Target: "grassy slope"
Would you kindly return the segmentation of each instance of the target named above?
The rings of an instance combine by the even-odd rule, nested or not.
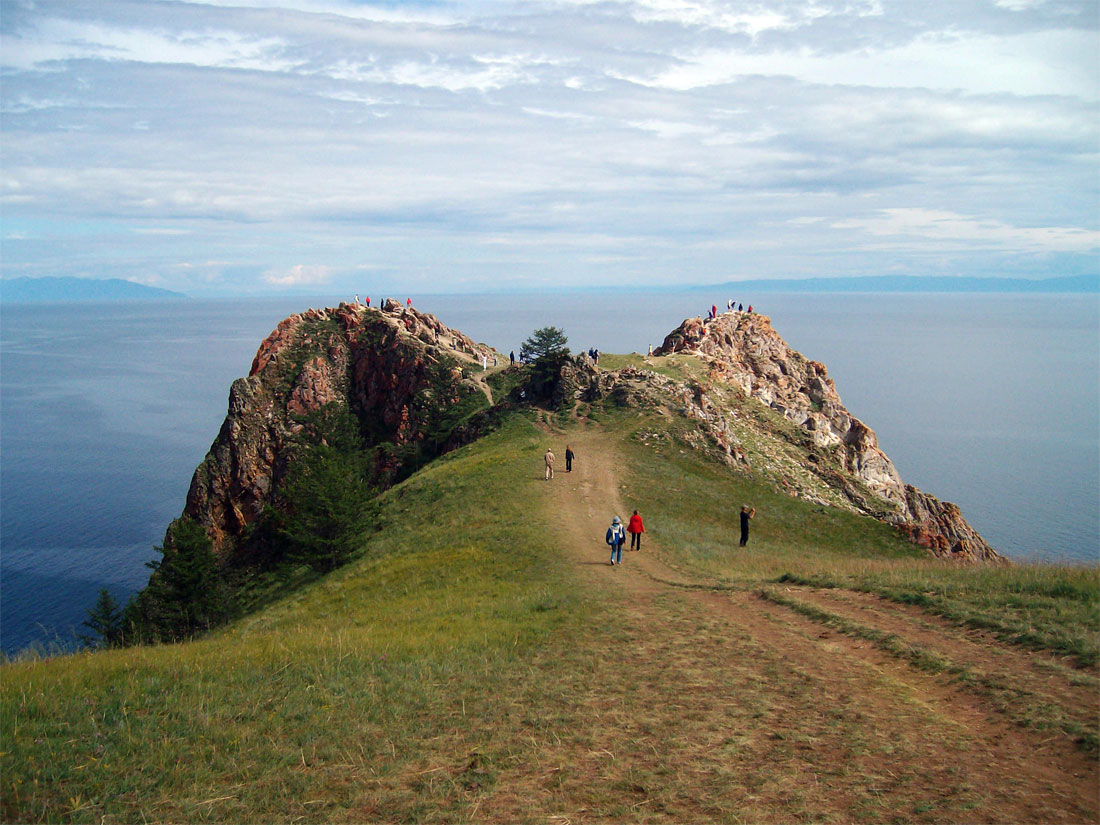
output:
[[[384,530],[370,539],[365,557],[261,614],[211,638],[189,644],[114,651],[8,665],[3,678],[3,819],[93,819],[197,821],[261,821],[303,815],[313,822],[340,818],[361,800],[361,781],[379,782],[378,802],[415,819],[423,815],[418,794],[389,801],[385,777],[430,757],[433,736],[449,736],[467,708],[485,725],[492,725],[494,693],[517,676],[531,650],[547,643],[567,644],[585,615],[582,595],[569,587],[540,530],[509,491],[541,450],[529,425],[518,422],[475,446],[450,455],[384,497]],[[447,809],[449,802],[428,795],[432,806]],[[479,744],[474,734],[468,744],[472,754]]]
[[[189,644],[87,654],[4,666],[2,688],[3,816],[4,820],[205,821],[475,820],[491,808],[507,819],[529,811],[540,818],[581,808],[603,817],[739,818],[814,817],[830,803],[847,818],[883,819],[883,809],[810,796],[773,736],[786,710],[817,707],[823,696],[807,674],[788,671],[780,653],[708,626],[680,602],[668,603],[662,627],[643,632],[632,621],[608,622],[608,615],[630,616],[634,606],[584,583],[560,555],[531,492],[546,439],[527,419],[516,417],[501,431],[432,465],[384,496],[381,532],[369,537],[362,559],[212,638]],[[725,589],[754,589],[786,575],[909,593],[943,595],[1000,625],[1019,615],[1018,600],[1051,600],[1040,648],[1058,634],[1078,639],[1095,662],[1097,582],[1096,571],[962,571],[920,559],[889,530],[872,521],[796,501],[747,476],[730,473],[674,446],[647,447],[631,434],[651,422],[610,413],[602,423],[623,459],[623,498],[639,504],[672,565]],[[604,693],[620,691],[652,708],[679,702],[676,679],[687,679],[721,701],[721,714],[742,733],[710,742],[709,701],[695,711],[600,717]],[[848,751],[876,760],[875,733],[839,706],[829,732]],[[954,809],[906,795],[892,815],[911,820],[916,812],[960,817],[982,797],[973,788],[950,795]],[[743,500],[759,508],[749,552],[737,552],[735,510]],[[701,644],[714,647],[744,678],[708,672],[696,659]],[[648,755],[655,741],[701,766],[702,786],[667,759]],[[644,805],[639,789],[664,789],[660,807]],[[752,666],[786,685],[779,695]],[[746,797],[760,801],[724,808],[720,800]],[[657,644],[657,655],[633,656],[646,642]]]
[[[852,588],[922,608],[962,624],[992,631],[1001,639],[1036,649],[1071,655],[1081,667],[1097,666],[1100,619],[1100,575],[1096,567],[1024,564],[1001,567],[962,567],[930,558],[885,524],[832,508],[807,504],[785,494],[758,477],[732,472],[699,458],[675,442],[644,445],[645,435],[660,424],[644,417],[618,416],[620,427],[633,435],[625,445],[635,471],[627,477],[628,496],[648,511],[662,513],[662,537],[669,561],[718,582],[739,587],[776,580],[821,587]],[[759,511],[750,528],[751,553],[738,552],[739,527],[738,514],[742,504],[749,504]]]

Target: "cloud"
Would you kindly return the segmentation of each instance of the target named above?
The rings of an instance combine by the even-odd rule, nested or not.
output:
[[[892,208],[883,210],[875,217],[839,221],[832,224],[835,229],[857,229],[872,235],[902,238],[919,238],[972,245],[976,243],[1007,249],[1018,249],[1041,252],[1090,252],[1100,249],[1100,231],[1069,227],[1024,227],[1012,226],[996,220],[960,215],[952,212],[918,208]]]
[[[142,28],[55,18],[48,18],[39,24],[33,38],[0,35],[0,66],[21,70],[31,70],[42,64],[66,61],[91,59],[145,63],[174,63],[198,66],[280,72],[292,69],[300,63],[281,56],[286,44],[279,38],[252,36],[232,31],[181,31],[170,33],[152,27]]]
[[[495,286],[512,279],[579,284],[714,276],[736,258],[738,271],[757,276],[921,269],[933,247],[961,274],[978,264],[1022,268],[1044,249],[1091,267],[1098,220],[1097,22],[1087,5],[977,0],[902,5],[859,0],[748,3],[695,0],[506,0],[411,4],[335,0],[183,0],[172,2],[38,0],[6,6],[0,26],[4,164],[0,196],[7,232],[29,238],[4,249],[4,270],[62,273],[76,261],[89,272],[125,267],[170,279],[201,271],[210,283],[250,290],[345,283],[369,259],[371,279],[389,277],[414,290],[446,281]],[[180,261],[216,261],[187,270]],[[326,261],[290,268],[287,261]]]
[[[678,55],[679,63],[649,78],[635,77],[634,82],[682,91],[707,86],[722,85],[748,75],[789,76],[813,84],[870,86],[892,88],[960,89],[973,93],[1010,93],[1020,95],[1071,95],[1095,102],[1100,96],[1100,80],[1095,59],[1096,39],[1094,32],[1046,31],[1011,35],[972,34],[968,36],[939,33],[924,35],[910,42],[887,48],[867,48],[838,53],[806,49],[761,51],[723,48]]]
[[[327,283],[332,277],[332,272],[328,266],[299,264],[287,269],[270,269],[264,272],[262,278],[267,283],[283,287],[302,286],[309,286]]]

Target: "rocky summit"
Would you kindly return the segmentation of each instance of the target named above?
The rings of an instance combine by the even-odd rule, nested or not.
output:
[[[472,377],[479,368],[482,355],[491,360],[497,353],[439,322],[435,317],[389,299],[378,309],[351,303],[328,309],[314,309],[285,318],[260,346],[248,376],[231,385],[228,414],[204,462],[195,471],[183,513],[200,523],[211,537],[218,557],[231,556],[238,541],[275,500],[305,416],[331,403],[349,409],[361,423],[370,446],[389,445],[392,449],[380,453],[375,480],[383,486],[402,470],[401,447],[439,438],[441,422],[448,410],[473,396],[482,397],[489,389]],[[444,452],[462,441],[464,432],[451,429],[437,449]]]
[[[851,507],[898,525],[914,540],[938,556],[982,560],[1001,558],[962,517],[958,508],[903,482],[889,457],[879,448],[875,432],[844,407],[824,364],[810,360],[788,346],[765,315],[729,311],[713,319],[689,318],[667,337],[654,355],[690,354],[707,364],[711,387],[738,392],[765,405],[808,436],[805,466],[839,484]],[[727,438],[731,429],[722,422],[721,401],[703,405],[716,410],[718,441],[726,443],[732,455],[735,445]]]
[[[824,506],[845,508],[890,523],[937,557],[969,561],[1004,561],[963,518],[958,508],[904,483],[870,428],[846,410],[824,366],[791,349],[763,315],[739,312],[685,320],[652,355],[619,370],[601,369],[586,356],[565,357],[554,363],[551,381],[521,366],[506,368],[512,389],[496,399],[482,369],[500,354],[412,308],[389,300],[379,309],[350,304],[293,315],[282,322],[260,346],[249,375],[232,384],[228,415],[206,459],[195,472],[184,511],[208,532],[223,563],[232,558],[253,525],[278,503],[278,490],[294,457],[294,443],[306,416],[334,403],[354,414],[367,447],[376,451],[375,482],[383,487],[430,459],[473,440],[492,426],[494,411],[539,403],[559,409],[598,404],[651,409],[669,423],[667,429],[637,434],[644,443],[674,442],[711,453],[734,473],[758,474],[789,494]]]

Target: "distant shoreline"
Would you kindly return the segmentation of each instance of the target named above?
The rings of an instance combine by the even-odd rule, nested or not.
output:
[[[0,303],[7,304],[99,303],[142,301],[187,298],[185,294],[165,289],[152,287],[122,279],[98,279],[67,277],[20,277],[0,280]]]
[[[566,285],[549,288],[501,288],[451,292],[410,290],[414,294],[485,296],[541,294],[591,294],[687,292],[730,293],[739,301],[748,293],[904,295],[929,294],[1014,294],[1019,295],[1100,294],[1100,275],[1077,275],[1042,279],[986,277],[916,276],[874,276],[785,279],[754,279],[705,284],[671,284],[651,285],[629,284]],[[0,279],[0,304],[20,304],[107,303],[192,298],[196,300],[250,300],[258,298],[317,299],[318,289],[269,293],[219,293],[194,296],[120,279],[91,279],[62,277]],[[409,289],[377,288],[376,294],[404,294]],[[335,295],[347,290],[331,285],[321,293]]]

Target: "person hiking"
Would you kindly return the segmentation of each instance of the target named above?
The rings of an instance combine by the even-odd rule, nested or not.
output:
[[[606,533],[605,541],[611,548],[611,554],[610,565],[621,564],[622,545],[625,541],[625,533],[620,519],[617,515],[613,517],[612,522]]]
[[[511,351],[510,352],[510,365],[514,367],[516,359],[514,350],[513,350]]]
[[[565,453],[566,469],[567,472],[571,472],[571,466],[574,459],[575,455],[570,446],[567,445]]]
[[[545,467],[545,480],[551,480],[554,476],[554,455],[551,449],[549,447],[544,455]]]
[[[741,533],[739,546],[743,547],[747,545],[749,534],[749,521],[755,516],[755,508],[751,508],[746,504],[741,508],[740,517],[740,521]]]
[[[640,551],[641,547],[641,536],[645,531],[642,518],[639,514],[638,510],[634,510],[633,514],[628,521],[627,530],[631,535],[631,542],[630,549]]]

